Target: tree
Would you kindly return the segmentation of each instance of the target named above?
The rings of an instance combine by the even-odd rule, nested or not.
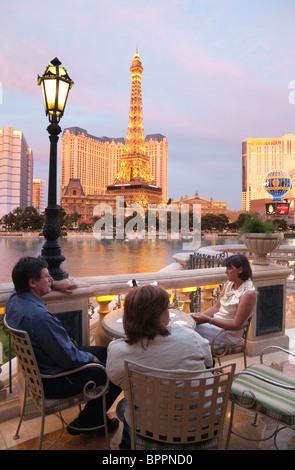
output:
[[[36,208],[32,206],[27,206],[29,207],[26,207],[22,214],[21,221],[21,225],[24,230],[38,230],[40,231],[44,225],[45,221],[45,217],[42,215],[40,215]]]
[[[224,214],[210,214],[210,213],[201,217],[201,229],[204,230],[212,230],[221,231],[227,228],[228,222],[229,222],[227,216]]]

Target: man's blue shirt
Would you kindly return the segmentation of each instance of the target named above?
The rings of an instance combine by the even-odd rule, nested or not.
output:
[[[6,317],[8,325],[16,329],[27,331],[29,335],[40,371],[40,373],[53,375],[63,371],[73,369],[94,361],[94,356],[90,353],[79,350],[72,342],[65,329],[55,315],[51,314],[47,309],[44,301],[30,293],[17,294],[14,292],[9,299],[6,306]]]

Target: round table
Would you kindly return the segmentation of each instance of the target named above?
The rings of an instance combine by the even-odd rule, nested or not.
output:
[[[112,337],[117,339],[126,337],[123,326],[123,315],[124,309],[118,309],[112,311],[104,316],[102,320],[102,327],[105,332]],[[194,328],[196,324],[195,320],[188,314],[181,311],[177,309],[169,309],[169,313],[170,319],[169,325],[176,324],[180,326],[186,325],[192,328]]]

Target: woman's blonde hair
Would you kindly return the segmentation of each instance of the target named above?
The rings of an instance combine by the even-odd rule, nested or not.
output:
[[[148,340],[153,340],[157,334],[166,336],[170,333],[166,325],[161,324],[161,314],[169,307],[169,295],[163,287],[152,285],[146,285],[141,287],[136,287],[130,290],[125,299],[124,306],[123,325],[127,337],[126,342],[129,344],[133,344],[145,338]]]

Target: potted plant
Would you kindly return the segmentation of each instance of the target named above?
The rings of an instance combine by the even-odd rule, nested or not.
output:
[[[243,238],[244,243],[249,251],[254,254],[253,264],[265,265],[270,264],[267,255],[275,250],[279,244],[280,240],[280,235],[274,231],[276,231],[276,225],[267,219],[263,219],[259,214],[251,214],[246,219],[240,230],[240,234]]]

